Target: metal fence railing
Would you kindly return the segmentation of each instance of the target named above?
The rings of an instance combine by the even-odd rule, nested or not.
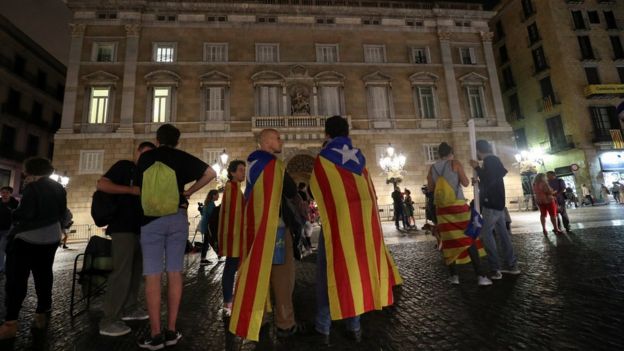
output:
[[[104,236],[105,234],[105,228],[100,228],[93,224],[85,224],[81,225],[76,225],[72,226],[68,235],[68,241],[88,241],[90,237],[95,236],[93,235]]]

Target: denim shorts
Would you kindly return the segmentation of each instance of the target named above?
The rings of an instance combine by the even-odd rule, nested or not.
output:
[[[141,236],[140,240],[143,257],[143,275],[150,275],[159,274],[164,271],[169,272],[180,272],[183,270],[185,249],[189,234],[189,224],[186,209],[180,209],[178,213],[158,218],[141,227]]]

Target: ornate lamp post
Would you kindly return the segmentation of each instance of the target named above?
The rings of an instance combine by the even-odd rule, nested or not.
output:
[[[390,143],[386,150],[386,155],[379,160],[379,164],[381,168],[386,175],[386,183],[395,186],[402,181],[402,179],[404,172],[404,168],[406,161],[406,157],[402,153],[396,154],[394,148]]]
[[[228,180],[227,175],[227,164],[229,156],[224,149],[217,160],[215,160],[214,164],[211,166],[215,171],[217,175],[215,180],[217,181],[217,188],[220,192],[224,188],[227,181]]]

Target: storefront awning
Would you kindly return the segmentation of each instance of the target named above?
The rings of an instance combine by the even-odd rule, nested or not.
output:
[[[595,84],[593,85],[589,85],[584,89],[584,93],[586,97],[606,96],[613,95],[624,95],[624,84]]]

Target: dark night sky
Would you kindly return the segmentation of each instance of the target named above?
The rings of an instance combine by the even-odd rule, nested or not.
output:
[[[69,46],[69,30],[68,25],[70,16],[70,12],[61,0],[2,0],[0,3],[0,13],[55,57],[66,66]]]
[[[69,30],[68,25],[70,13],[62,0],[2,0],[0,3],[0,12],[25,33],[64,64],[67,64],[67,60],[69,44]],[[500,0],[461,0],[455,2],[481,2],[485,4],[486,8],[490,8]]]

